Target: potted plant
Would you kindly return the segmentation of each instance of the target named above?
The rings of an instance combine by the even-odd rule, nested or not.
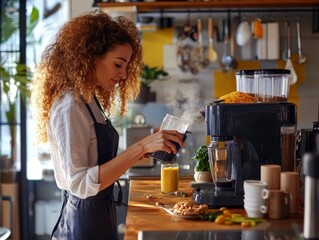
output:
[[[194,176],[194,178],[196,182],[212,182],[212,177],[210,169],[209,159],[208,154],[208,150],[206,145],[202,145],[195,151],[193,157],[190,159],[195,161]]]
[[[20,28],[19,23],[19,10],[15,6],[15,1],[8,1],[0,13],[3,20],[4,29],[1,29],[1,39],[0,44],[2,48],[0,60],[0,84],[1,88],[0,95],[0,107],[2,113],[4,113],[0,120],[5,123],[3,126],[4,131],[8,131],[9,139],[9,145],[6,150],[5,153],[1,152],[1,182],[12,182],[16,181],[16,164],[19,160],[19,135],[18,131],[20,111],[20,98],[24,106],[30,89],[28,87],[31,80],[31,72],[27,70],[26,64],[18,62],[16,46],[16,40],[15,36],[19,33]],[[38,23],[39,17],[39,12],[37,8],[33,7],[27,19],[26,34],[28,36],[32,36],[32,31]]]
[[[151,92],[150,84],[154,81],[157,80],[164,80],[168,79],[166,78],[169,74],[163,68],[155,67],[149,67],[149,66],[145,64],[143,68],[143,71],[141,77],[141,89],[137,102],[142,103],[146,103],[150,101],[155,101],[156,95],[155,97],[155,93]]]
[[[5,114],[5,120],[8,124],[9,131],[11,139],[10,140],[10,153],[7,155],[1,155],[2,164],[6,165],[2,165],[1,174],[2,182],[15,181],[15,166],[17,159],[17,144],[18,139],[17,128],[19,112],[20,96],[24,105],[25,105],[27,97],[29,93],[28,85],[31,80],[31,76],[30,72],[28,72],[25,64],[16,64],[15,69],[15,74],[9,73],[11,72],[1,66],[0,65],[0,70],[1,86],[3,97],[1,104]]]

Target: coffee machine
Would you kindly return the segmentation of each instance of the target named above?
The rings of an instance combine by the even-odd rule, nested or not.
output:
[[[249,179],[260,179],[260,166],[264,164],[281,164],[280,132],[283,125],[296,125],[296,108],[295,104],[287,102],[257,103],[232,103],[214,102],[206,106],[205,115],[205,120],[207,129],[207,133],[210,137],[211,142],[208,147],[208,151],[211,156],[210,160],[212,176],[216,178],[213,183],[197,184],[194,183],[193,187],[195,190],[193,194],[193,200],[197,203],[202,204],[206,204],[211,208],[219,207],[223,206],[228,207],[239,207],[243,206],[243,181]],[[217,177],[222,173],[222,178]],[[218,182],[220,178],[222,182]]]

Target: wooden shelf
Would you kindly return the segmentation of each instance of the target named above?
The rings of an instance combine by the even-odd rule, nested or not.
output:
[[[127,7],[136,6],[138,12],[171,9],[199,9],[220,8],[250,8],[254,7],[261,8],[289,7],[308,7],[319,6],[319,0],[213,0],[211,1],[167,1],[145,2],[126,2],[124,3],[114,2],[98,3],[98,7],[102,8],[115,7]]]

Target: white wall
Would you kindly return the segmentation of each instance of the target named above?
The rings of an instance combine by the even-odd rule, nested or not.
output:
[[[92,4],[93,6],[93,0],[70,0],[70,14],[71,18],[75,17],[85,12],[89,11],[93,9]]]

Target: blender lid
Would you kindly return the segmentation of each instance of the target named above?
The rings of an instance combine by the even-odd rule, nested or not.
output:
[[[291,72],[290,70],[286,69],[263,69],[259,70],[257,70],[256,69],[255,74],[290,74]]]
[[[254,75],[254,74],[256,70],[238,70],[236,73],[236,75]]]
[[[224,141],[228,141],[233,140],[233,136],[211,136],[211,141],[221,141],[219,142]]]

